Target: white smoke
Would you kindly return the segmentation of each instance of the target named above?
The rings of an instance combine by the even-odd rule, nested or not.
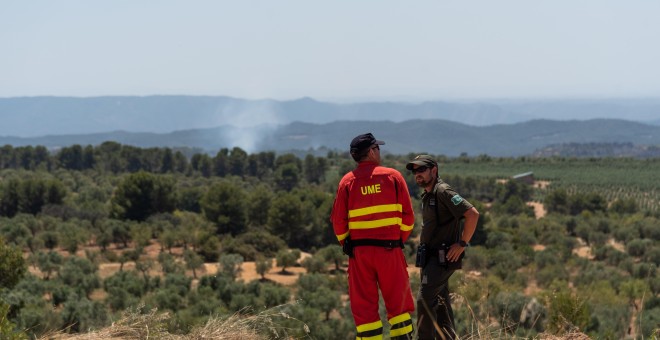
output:
[[[216,126],[233,126],[222,136],[218,137],[225,140],[229,147],[239,147],[249,153],[255,152],[264,135],[275,129],[279,124],[283,123],[274,108],[274,104],[272,101],[265,100],[254,102],[243,102],[232,104],[219,108],[216,117]]]

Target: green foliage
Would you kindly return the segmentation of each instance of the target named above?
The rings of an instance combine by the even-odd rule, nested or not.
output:
[[[564,334],[576,330],[585,330],[589,323],[590,319],[590,312],[589,307],[584,298],[565,290],[554,292],[547,297],[549,304],[548,329],[555,334]]]
[[[272,202],[275,198],[275,195],[269,187],[264,184],[260,184],[249,192],[247,201],[248,219],[249,224],[253,226],[266,226],[268,221],[268,213]]]
[[[309,153],[305,158],[303,164],[305,180],[310,183],[319,184],[323,182],[325,173],[325,169],[327,168],[327,159],[320,157],[315,157]]]
[[[609,211],[620,214],[632,214],[636,213],[639,209],[636,201],[632,199],[628,198],[619,198],[614,200],[610,206]]]
[[[521,314],[527,303],[527,298],[522,294],[518,292],[507,292],[501,291],[490,302],[495,313],[498,318],[498,320],[503,327],[508,330],[515,330],[518,326]]]
[[[303,208],[303,204],[298,196],[292,193],[282,193],[278,199],[272,203],[268,213],[268,224],[272,233],[279,236],[286,242],[289,247],[298,247],[302,241],[307,235],[304,231]]]
[[[313,308],[317,309],[324,313],[324,320],[329,320],[332,311],[340,307],[341,300],[340,297],[340,293],[334,290],[330,289],[328,280],[326,276],[321,274],[308,274],[306,275],[302,275],[298,280],[298,298],[302,300],[304,305]]]
[[[184,260],[186,264],[186,268],[192,271],[194,279],[198,279],[197,278],[196,270],[202,267],[204,263],[203,258],[193,251],[193,250],[188,249],[184,251]]]
[[[651,339],[656,338],[660,335],[660,327],[657,325],[660,325],[660,306],[652,309],[647,309],[641,316],[640,324],[641,326],[641,335],[645,338]]]
[[[240,254],[245,259],[249,261],[254,260],[257,253],[267,257],[274,257],[278,251],[285,249],[287,245],[281,238],[263,230],[255,230],[246,232],[232,239],[225,238],[229,240],[225,244],[224,251],[231,253]]]
[[[282,267],[281,273],[286,273],[286,268],[294,265],[297,261],[300,256],[300,251],[297,249],[282,249],[277,253],[276,257],[277,261],[277,265]]]
[[[181,263],[177,262],[173,255],[166,253],[159,253],[158,260],[161,266],[163,272],[167,274],[178,274],[186,272]]]
[[[557,189],[546,196],[544,203],[548,212],[563,214],[577,215],[584,211],[594,212],[607,210],[607,202],[604,197],[596,193],[576,193],[569,195],[564,189]]]
[[[57,229],[59,241],[59,245],[69,252],[71,254],[75,254],[81,244],[84,244],[89,238],[89,232],[88,232],[91,228],[84,223],[80,221],[72,221],[70,222],[65,222],[58,225]]]
[[[9,313],[10,305],[5,304],[0,301],[0,338],[7,340],[20,340],[27,339],[27,336],[23,333],[15,330],[16,325],[9,321],[7,317]]]
[[[106,298],[106,302],[114,311],[122,311],[130,307],[135,306],[139,303],[139,298],[145,294],[145,283],[135,272],[129,271],[120,271],[103,280],[103,288],[108,293],[108,297]]]
[[[232,313],[248,305],[258,309],[286,303],[294,291],[301,304],[283,306],[283,311],[311,327],[310,336],[292,319],[284,322],[298,328],[292,334],[301,337],[331,338],[356,336],[348,303],[336,296],[347,292],[346,256],[342,254],[328,220],[338,179],[356,166],[346,153],[328,152],[328,158],[267,152],[249,155],[239,148],[221,150],[213,159],[204,154],[192,154],[190,167],[182,152],[156,148],[142,149],[108,142],[98,146],[72,147],[63,154],[49,155],[45,148],[5,148],[11,155],[0,153],[0,168],[13,167],[0,173],[0,235],[10,244],[30,253],[30,264],[40,269],[43,278],[26,275],[11,290],[3,289],[0,299],[11,305],[9,320],[34,338],[51,329],[60,329],[73,320],[91,328],[110,322],[93,304],[113,312],[139,305],[169,309],[175,317],[169,327],[182,334],[215,313]],[[458,293],[455,311],[462,334],[469,334],[480,321],[497,319],[508,336],[533,337],[550,318],[551,299],[534,304],[532,297],[513,293],[528,288],[540,290],[537,297],[570,285],[575,294],[562,303],[570,306],[576,298],[586,305],[590,315],[582,330],[595,338],[622,338],[632,319],[647,338],[654,330],[659,303],[651,303],[660,290],[656,268],[660,260],[658,200],[657,161],[605,159],[514,159],[468,156],[456,158],[440,157],[442,177],[478,207],[481,217],[464,262],[464,270],[456,273],[450,283],[452,291]],[[286,287],[259,280],[247,284],[237,279],[238,271],[201,277],[196,288],[188,282],[198,275],[199,254],[206,262],[221,262],[220,255],[237,254],[249,261],[262,254],[256,265],[261,276],[273,266],[267,259],[275,256],[284,272],[301,257],[284,251],[287,247],[303,249],[315,255],[302,261],[308,272],[302,286]],[[118,213],[120,188],[141,175],[154,183],[163,180],[171,184],[166,191],[172,202],[165,211],[152,210],[134,221]],[[135,262],[136,271],[125,268],[102,282],[106,300],[93,302],[85,298],[99,276],[85,265],[68,263],[83,246],[100,246],[102,257],[85,252],[92,268],[95,261]],[[551,182],[549,189],[497,179],[532,170],[536,178]],[[526,201],[546,201],[550,214],[538,220],[531,215]],[[160,266],[154,266],[143,253],[157,239],[161,245]],[[383,162],[401,170],[409,157],[386,155]],[[49,183],[59,183],[52,204],[42,194]],[[592,257],[577,256],[578,237],[587,243]],[[408,172],[404,172],[412,196],[417,197],[420,190]],[[233,185],[225,196],[209,194],[213,186]],[[520,308],[532,311],[526,322],[515,317]],[[405,252],[414,253],[418,224]],[[568,331],[574,321],[546,332]],[[420,282],[414,273],[411,280],[415,290]],[[165,276],[150,274],[161,269]],[[319,274],[330,268],[332,275]],[[216,218],[207,214],[216,209]]]
[[[286,191],[290,191],[297,186],[302,177],[299,168],[296,164],[288,163],[277,168],[274,175],[276,184],[279,189]]]
[[[315,255],[307,257],[301,261],[302,267],[305,268],[308,273],[322,273],[326,272],[326,264],[325,259],[321,256],[315,254]]]
[[[26,264],[19,249],[9,246],[0,236],[0,290],[3,288],[10,289],[14,287],[21,279],[25,274],[27,270]]]
[[[204,192],[202,188],[196,187],[189,188],[183,188],[178,190],[178,196],[176,206],[177,209],[185,211],[189,211],[197,213],[201,213],[201,208],[200,201],[202,197]]]
[[[92,290],[100,287],[100,280],[97,274],[97,266],[87,259],[78,257],[69,257],[64,262],[59,272],[58,280],[67,286],[73,288],[80,296],[87,297],[91,294]]]
[[[273,264],[273,262],[271,258],[266,258],[262,256],[261,256],[257,258],[255,262],[256,271],[261,277],[263,281],[265,278],[265,274],[272,268]]]
[[[176,194],[174,190],[174,184],[172,180],[168,178],[141,171],[136,173],[126,176],[119,184],[111,201],[112,207],[112,216],[116,218],[127,220],[144,221],[152,214],[173,211],[176,203]]]
[[[333,244],[320,249],[316,254],[321,257],[325,262],[329,262],[335,264],[335,270],[334,268],[335,273],[340,272],[342,264],[347,258],[342,249],[340,245],[336,244]]]
[[[529,201],[532,196],[532,188],[528,184],[514,180],[509,180],[502,184],[497,184],[496,186],[495,199],[499,202],[508,202],[511,198],[516,197],[521,201]]]
[[[82,296],[72,293],[63,305],[63,309],[61,312],[61,316],[65,327],[67,327],[70,332],[77,332],[87,331],[99,328],[106,325],[109,317],[105,306],[99,302],[93,302]]]
[[[508,215],[518,215],[523,214],[532,217],[534,216],[534,211],[532,207],[526,205],[524,200],[518,196],[512,196],[502,203],[495,204],[493,210],[499,214]]]
[[[237,279],[239,274],[241,270],[241,266],[244,260],[242,256],[235,254],[225,254],[221,255],[219,261],[221,273],[226,276],[233,280]]]
[[[637,257],[642,257],[645,253],[650,247],[653,242],[649,239],[634,239],[627,243],[627,251],[629,255]]]
[[[58,273],[61,266],[64,261],[63,257],[59,253],[52,251],[47,252],[39,252],[32,256],[31,260],[35,263],[44,276],[44,280],[50,280],[52,273]]]
[[[205,262],[214,262],[218,260],[221,251],[220,246],[220,241],[217,236],[211,235],[201,239],[197,249],[199,254],[204,258]]]
[[[211,186],[206,194],[201,198],[201,207],[206,218],[210,221],[216,224],[218,234],[228,233],[232,235],[238,235],[246,230],[247,220],[245,194],[242,188],[233,182],[223,181],[215,183]]]
[[[19,213],[26,213],[34,215],[38,214],[44,206],[51,204],[55,205],[62,203],[66,194],[66,190],[60,181],[54,179],[34,178],[27,178],[23,179],[11,178],[0,183],[0,216],[12,217]]]

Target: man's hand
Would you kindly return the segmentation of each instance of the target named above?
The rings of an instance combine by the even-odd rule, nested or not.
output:
[[[454,243],[449,249],[446,256],[448,261],[451,262],[455,262],[459,260],[462,253],[464,252],[465,248],[463,247],[458,243]]]

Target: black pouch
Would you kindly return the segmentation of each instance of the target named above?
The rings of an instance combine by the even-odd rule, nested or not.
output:
[[[442,244],[440,249],[438,251],[438,260],[440,265],[448,269],[456,270],[462,268],[462,260],[465,255],[465,249],[461,254],[457,260],[453,262],[449,262],[446,257],[448,253],[451,246],[450,245]]]
[[[444,265],[448,262],[446,258],[446,254],[447,252],[444,247],[443,248],[438,250],[438,260],[439,264]]]
[[[426,244],[421,244],[419,245],[417,249],[416,260],[415,266],[421,268],[425,267],[427,255],[426,250]]]
[[[347,237],[344,241],[342,249],[343,253],[351,258],[353,258],[354,254],[353,253],[353,246],[351,242],[350,237]]]

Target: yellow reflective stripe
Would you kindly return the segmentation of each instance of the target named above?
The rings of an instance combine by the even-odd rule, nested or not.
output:
[[[411,317],[409,313],[403,313],[403,314],[396,316],[388,320],[390,324],[390,325],[394,325],[404,321],[411,320]]]
[[[411,333],[413,329],[411,317],[409,313],[404,313],[394,317],[388,320],[392,327],[390,330],[390,337],[395,337]],[[408,326],[404,326],[403,327],[407,322]],[[396,327],[396,326],[403,326],[402,327]]]
[[[369,337],[356,337],[356,340],[382,340],[383,338],[383,334]]]
[[[401,224],[400,226],[400,230],[404,231],[408,231],[412,230],[414,225],[407,225]]]
[[[412,324],[405,327],[392,330],[390,330],[390,337],[394,337],[403,335],[407,334],[412,333],[413,329],[413,328]]]
[[[349,234],[349,232],[347,232],[345,233],[340,235],[336,235],[339,241],[341,241],[347,238]]]
[[[389,218],[370,221],[361,221],[349,222],[349,229],[370,229],[389,226],[396,225],[400,225],[402,220],[401,218],[398,217],[394,218]]]
[[[387,212],[402,212],[402,204],[388,204],[386,205],[380,205],[369,207],[357,209],[349,210],[348,214],[350,218],[362,216],[371,214]]]
[[[357,326],[357,332],[359,333],[367,331],[375,330],[383,327],[382,321],[379,320],[379,321],[374,322]]]

